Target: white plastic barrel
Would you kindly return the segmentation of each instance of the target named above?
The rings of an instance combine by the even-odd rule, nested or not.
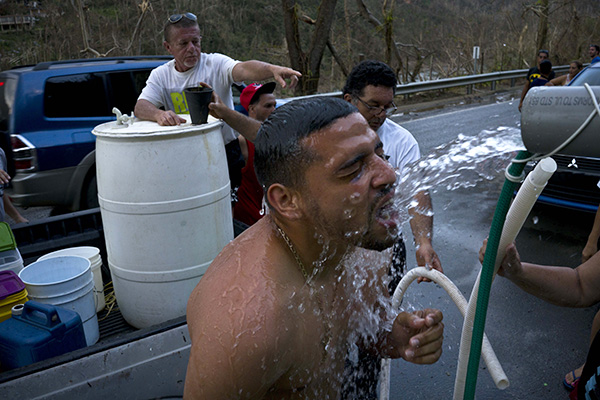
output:
[[[211,118],[208,124],[164,127],[150,121],[137,121],[130,126],[110,122],[97,126],[93,132],[96,136],[96,160],[98,191],[109,264],[118,305],[125,320],[134,327],[143,328],[185,315],[188,297],[214,258],[233,237],[229,176],[221,130],[222,122]],[[181,116],[189,120],[189,115]]]
[[[90,262],[94,281],[94,289],[96,305],[96,312],[99,312],[104,309],[105,305],[104,289],[101,270],[102,262],[100,251],[98,248],[90,246],[80,246],[76,247],[66,248],[43,255],[37,260],[42,260],[53,257],[69,255],[79,256],[87,258]]]
[[[90,261],[86,258],[78,256],[60,256],[34,262],[20,271],[19,277],[25,284],[29,299],[37,301],[41,303],[54,305],[77,312],[80,316],[83,323],[84,332],[88,346],[97,342],[99,338],[99,329],[94,296],[94,284]]]

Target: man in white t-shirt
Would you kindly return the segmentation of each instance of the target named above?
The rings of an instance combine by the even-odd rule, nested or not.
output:
[[[343,90],[343,98],[357,107],[359,111],[382,141],[384,153],[390,163],[401,175],[405,166],[419,159],[420,153],[418,143],[409,131],[387,118],[397,110],[393,101],[397,82],[395,73],[389,66],[382,62],[367,59],[355,66],[348,77]],[[415,240],[417,265],[427,266],[443,272],[440,260],[432,246],[432,234],[433,222],[431,202],[428,191],[422,191],[415,194],[416,207],[409,209],[411,229]],[[369,354],[360,354],[358,363],[348,366],[349,377],[342,399],[375,398],[380,360]],[[394,247],[391,270],[392,280],[389,286],[390,294],[394,291],[406,267],[406,249],[401,235]]]
[[[210,86],[223,104],[233,110],[233,99],[231,88],[232,83],[248,80],[257,81],[274,78],[282,87],[286,87],[285,79],[290,79],[290,88],[296,85],[301,74],[292,69],[254,60],[241,62],[224,55],[216,53],[209,54],[201,53],[201,35],[196,15],[189,13],[170,15],[164,29],[164,46],[174,59],[152,71],[134,109],[135,116],[141,119],[155,121],[160,125],[177,125],[186,121],[176,114],[188,113],[186,100],[183,91],[186,87],[192,87],[202,83]],[[226,149],[232,187],[239,185],[240,171],[244,164],[236,134],[230,126],[225,125],[221,131]],[[258,128],[240,134],[248,135],[247,139],[253,140]]]

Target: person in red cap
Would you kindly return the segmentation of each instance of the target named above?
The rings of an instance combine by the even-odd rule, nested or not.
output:
[[[242,169],[242,181],[237,193],[238,200],[234,206],[233,215],[235,219],[248,225],[252,225],[262,217],[261,212],[262,208],[263,190],[257,179],[254,169],[254,144],[241,135],[238,137],[240,144],[241,150],[245,160],[245,165]],[[241,92],[240,99],[240,103],[248,113],[249,117],[262,122],[266,120],[275,108],[276,104],[276,100],[273,92],[276,86],[276,82],[271,82],[264,84],[253,83],[249,85]]]

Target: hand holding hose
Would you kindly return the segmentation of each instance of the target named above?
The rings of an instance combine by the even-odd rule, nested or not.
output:
[[[506,252],[504,257],[498,270],[498,275],[502,276],[508,279],[510,279],[515,276],[522,272],[523,267],[520,258],[520,256],[514,243],[510,243],[506,248]],[[482,246],[479,251],[479,259],[482,264],[484,258],[487,245],[487,239],[485,239]]]
[[[398,315],[394,321],[392,329],[386,339],[386,356],[393,358],[402,358],[412,363],[419,364],[433,364],[439,359],[442,353],[443,335],[444,326],[442,322],[443,316],[442,311],[431,309],[425,309],[411,313],[403,312]]]
[[[418,245],[416,249],[416,258],[418,266],[424,266],[430,269],[434,269],[442,273],[444,272],[442,267],[441,262],[437,254],[433,248],[430,242]],[[418,283],[425,282],[430,282],[431,280],[423,277],[419,277],[417,281]]]

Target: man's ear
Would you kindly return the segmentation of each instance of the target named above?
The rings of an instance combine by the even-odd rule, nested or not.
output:
[[[255,107],[256,103],[252,104],[250,104],[247,111],[249,116],[252,118],[254,118],[255,115],[253,114]]]
[[[163,45],[166,50],[171,54],[172,54],[171,52],[171,48],[169,42],[168,43],[165,39],[165,41],[163,41]]]
[[[352,102],[352,98],[351,94],[347,93],[343,95],[343,100],[344,100],[351,103]]]
[[[298,192],[281,184],[272,184],[267,191],[266,195],[268,202],[278,214],[290,220],[296,220],[302,217],[303,213],[302,209],[300,206],[300,200]]]

